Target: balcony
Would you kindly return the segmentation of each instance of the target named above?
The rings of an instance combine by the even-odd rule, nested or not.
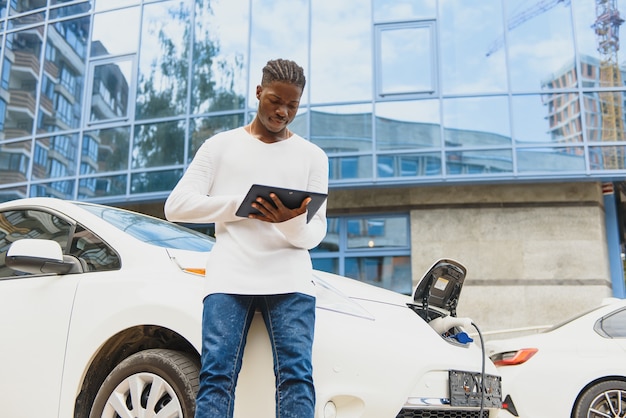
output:
[[[32,53],[24,51],[14,51],[15,58],[15,62],[13,64],[13,69],[17,71],[19,70],[24,71],[29,71],[34,78],[38,78],[39,72],[39,60],[36,55]]]
[[[11,111],[19,113],[29,113],[30,119],[34,118],[36,108],[36,104],[35,97],[31,93],[24,91],[11,89],[9,91],[10,95],[10,99],[8,105]]]

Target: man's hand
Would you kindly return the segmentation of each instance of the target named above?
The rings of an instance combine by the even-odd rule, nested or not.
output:
[[[255,219],[267,222],[276,223],[283,222],[305,213],[311,198],[307,197],[298,208],[290,209],[286,207],[275,193],[271,193],[270,197],[272,201],[268,201],[259,196],[251,206],[260,212],[260,214],[250,214],[249,218]]]

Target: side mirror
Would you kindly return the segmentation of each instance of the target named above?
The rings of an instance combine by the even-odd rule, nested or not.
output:
[[[61,247],[56,241],[40,239],[21,239],[11,244],[6,254],[5,261],[6,265],[10,268],[17,271],[32,274],[65,274],[83,271],[80,261],[74,257],[70,256],[64,256]]]

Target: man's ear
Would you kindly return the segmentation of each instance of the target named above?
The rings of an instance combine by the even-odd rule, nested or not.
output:
[[[257,99],[260,99],[260,96],[263,89],[261,85],[257,85],[256,90],[256,95]]]

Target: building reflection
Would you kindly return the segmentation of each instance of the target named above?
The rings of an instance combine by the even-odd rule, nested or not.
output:
[[[130,194],[167,193],[204,139],[221,130],[239,126],[253,115],[254,108],[246,108],[242,84],[245,51],[221,53],[213,31],[219,24],[203,1],[166,1],[155,4],[100,11],[89,1],[64,6],[62,1],[0,2],[4,38],[0,91],[0,187],[5,186],[3,200],[29,194],[81,199],[126,197]],[[331,183],[408,182],[435,182],[444,178],[509,178],[546,173],[586,176],[589,171],[625,170],[623,69],[617,64],[618,30],[623,21],[614,7],[598,11],[593,27],[598,55],[581,54],[553,73],[545,73],[537,91],[469,97],[414,98],[416,109],[441,109],[442,114],[423,121],[414,112],[407,118],[381,110],[395,101],[374,99],[340,110],[341,105],[327,106],[305,103],[292,128],[322,147],[330,157]],[[448,121],[462,116],[471,99],[496,106],[501,113],[481,116],[486,120],[513,115],[512,129],[473,128],[470,123],[456,125]],[[529,137],[521,133],[525,125],[517,121],[529,102],[540,103],[545,137]],[[106,26],[114,21],[129,22],[120,26],[121,38]],[[195,18],[204,31],[195,31],[189,20]],[[130,44],[120,41],[128,32]],[[409,103],[403,96],[395,104]],[[135,37],[142,47],[132,47]],[[155,18],[165,14],[167,22]]]

